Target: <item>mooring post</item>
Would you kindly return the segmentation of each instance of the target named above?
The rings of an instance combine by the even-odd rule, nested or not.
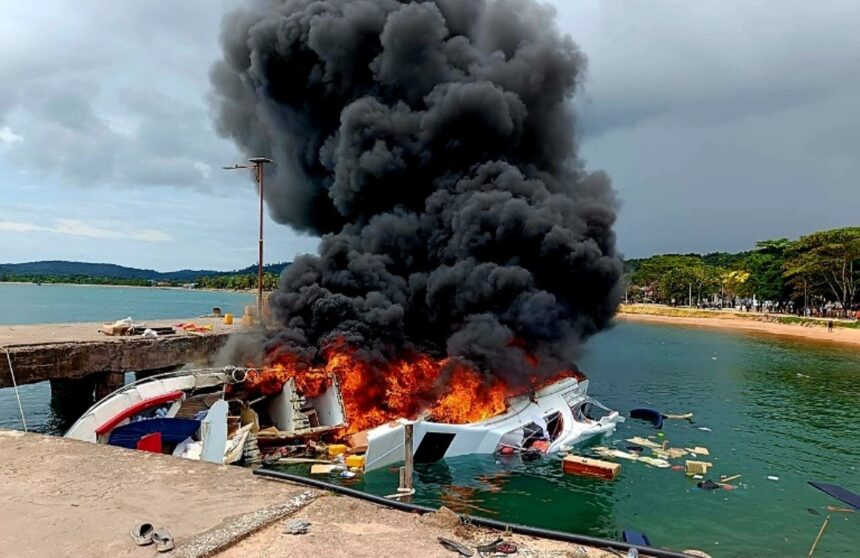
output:
[[[120,372],[106,372],[96,375],[95,388],[95,395],[96,401],[100,400],[120,388],[124,386],[124,373]]]
[[[413,490],[413,431],[414,425],[411,421],[404,425],[405,451],[405,463],[404,470],[403,488],[409,490]]]

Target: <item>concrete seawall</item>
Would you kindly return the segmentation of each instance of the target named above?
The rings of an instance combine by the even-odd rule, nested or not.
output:
[[[0,326],[0,388],[12,386],[12,380],[5,352],[8,350],[18,385],[46,381],[73,381],[95,377],[95,381],[107,384],[101,392],[108,392],[122,385],[122,378],[109,375],[129,371],[144,371],[161,370],[189,363],[206,363],[226,342],[228,335],[244,331],[239,325],[225,326],[220,319],[197,318],[146,322],[149,327],[168,326],[186,322],[212,326],[211,331],[196,336],[178,329],[176,334],[150,338],[140,336],[126,337],[110,337],[99,333],[100,323],[44,324],[9,326]]]

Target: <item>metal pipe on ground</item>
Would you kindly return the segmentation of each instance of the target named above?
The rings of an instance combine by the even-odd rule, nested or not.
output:
[[[620,541],[589,536],[562,532],[515,524],[464,514],[459,514],[462,520],[474,525],[529,536],[577,544],[581,544],[599,548],[606,547],[625,552],[632,548],[637,549],[640,555],[658,558],[692,558],[690,555],[669,550],[635,545]],[[361,499],[380,505],[407,512],[434,513],[436,509],[424,506],[397,501],[319,480],[262,468],[254,470],[253,475],[305,485]]]

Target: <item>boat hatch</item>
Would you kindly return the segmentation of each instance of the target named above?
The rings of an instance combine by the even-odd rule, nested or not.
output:
[[[317,398],[306,398],[297,390],[294,380],[290,379],[284,383],[281,393],[273,397],[268,401],[267,410],[269,416],[278,430],[289,436],[303,435],[309,433],[319,433],[340,428],[346,426],[346,417],[336,378],[332,375],[330,387]]]

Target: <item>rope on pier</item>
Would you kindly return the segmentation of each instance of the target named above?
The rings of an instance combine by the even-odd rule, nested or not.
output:
[[[21,400],[17,383],[15,376],[10,353],[8,347],[4,347],[7,359],[8,365],[14,388],[20,413],[24,431],[27,432],[28,430],[24,412]]]

